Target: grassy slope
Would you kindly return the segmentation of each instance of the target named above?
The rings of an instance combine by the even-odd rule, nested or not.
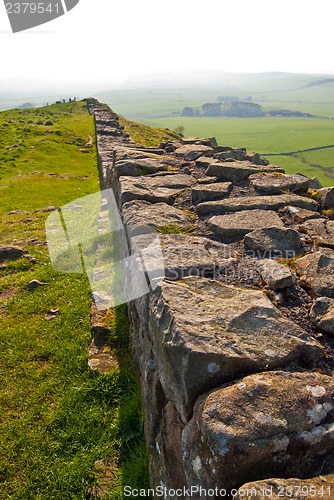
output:
[[[94,135],[93,120],[87,113],[83,103],[52,106],[36,110],[4,112],[0,114],[0,190],[1,196],[0,243],[17,243],[38,260],[35,266],[25,259],[6,263],[6,268],[0,270],[0,318],[1,372],[0,403],[2,410],[0,418],[2,449],[0,464],[0,498],[26,500],[73,499],[78,500],[88,498],[87,489],[93,481],[93,465],[96,460],[112,458],[115,465],[112,473],[114,485],[108,497],[120,500],[122,483],[145,487],[147,480],[147,457],[142,435],[142,418],[139,391],[134,375],[127,347],[127,321],[125,308],[118,308],[110,324],[113,342],[117,349],[121,369],[101,377],[91,374],[87,366],[87,349],[91,339],[89,315],[90,307],[90,288],[86,276],[57,273],[51,266],[45,245],[44,222],[49,213],[33,211],[49,205],[58,206],[98,190],[95,147],[82,148]],[[25,286],[32,279],[38,279],[49,284],[30,293]],[[46,321],[45,315],[50,308],[59,308],[60,314],[53,321]],[[10,210],[24,210],[25,213],[7,215]],[[54,125],[44,125],[51,120]]]

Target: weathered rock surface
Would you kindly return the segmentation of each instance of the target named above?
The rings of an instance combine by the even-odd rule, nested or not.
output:
[[[214,153],[214,149],[210,146],[205,145],[201,144],[188,144],[178,148],[175,152],[176,156],[181,157],[186,161],[191,161],[196,160],[202,156],[212,156]]]
[[[227,182],[221,183],[217,183],[200,185],[192,188],[192,199],[193,203],[196,203],[205,201],[209,201],[226,198],[230,192],[232,188],[232,182]]]
[[[145,200],[152,203],[161,202],[172,204],[175,198],[185,187],[191,187],[196,181],[191,175],[179,174],[171,174],[173,175],[168,175],[132,177],[119,177],[121,203],[123,203],[134,200]]]
[[[22,257],[25,253],[25,251],[21,248],[15,246],[7,245],[0,245],[0,262],[4,262],[6,260],[16,260]]]
[[[283,213],[287,214],[288,215],[295,221],[301,223],[306,222],[306,221],[311,219],[322,218],[321,214],[317,212],[301,208],[299,207],[289,206],[285,208],[284,207]]]
[[[273,255],[278,254],[281,256],[293,257],[297,253],[301,251],[302,247],[302,243],[298,232],[289,228],[269,227],[256,230],[247,234],[244,239],[244,244],[247,250],[252,250],[264,255]]]
[[[217,177],[222,180],[236,182],[244,180],[248,178],[252,174],[264,171],[267,172],[280,172],[284,173],[284,170],[280,168],[273,165],[263,166],[256,165],[249,161],[239,161],[221,162],[217,161],[210,162],[210,163],[206,171],[206,176],[213,176]]]
[[[241,239],[249,232],[266,227],[279,227],[284,228],[283,223],[275,211],[265,210],[253,209],[255,210],[247,210],[230,214],[211,217],[208,221],[208,227],[216,234],[223,237],[232,238],[236,237]]]
[[[322,205],[325,209],[329,209],[334,208],[334,187],[325,187],[327,188],[322,188],[318,190],[318,194],[320,198],[320,201]]]
[[[259,273],[264,281],[269,285],[269,287],[275,290],[284,288],[293,285],[293,277],[291,272],[289,268],[283,264],[271,259],[264,259],[259,262],[258,268]]]
[[[201,203],[197,206],[197,210],[200,215],[203,215],[211,213],[220,213],[235,212],[245,210],[261,209],[264,210],[278,210],[283,207],[290,205],[313,211],[317,211],[317,203],[313,200],[297,195],[284,194],[286,195],[266,196],[249,196],[237,198],[229,198],[225,200]]]
[[[250,176],[249,180],[252,186],[260,193],[270,195],[280,194],[285,191],[307,191],[309,187],[309,182],[308,178],[304,176],[299,174],[289,175],[285,175],[276,173],[270,174],[255,174]]]
[[[334,250],[324,248],[314,253],[309,254],[296,260],[295,263],[296,269],[301,279],[302,284],[319,296],[334,297]]]
[[[186,213],[179,209],[170,206],[164,203],[160,203],[152,204],[146,201],[132,201],[124,204],[122,208],[123,214],[123,220],[130,235],[133,236],[147,232],[145,228],[149,227],[157,229],[166,226],[174,225],[183,227],[192,225],[193,221]]]
[[[330,334],[334,335],[334,299],[326,297],[321,297],[314,302],[310,312],[310,319],[312,323],[323,331]]]
[[[193,418],[186,426],[183,432],[183,451],[187,478],[190,484],[197,484],[209,488],[217,484],[229,490],[245,483],[250,478],[271,477],[278,470],[282,471],[295,466],[297,460],[302,461],[306,454],[309,458],[321,455],[322,461],[327,453],[334,450],[334,378],[316,373],[268,372],[261,374],[251,375],[201,397],[196,404]]]
[[[334,485],[334,474],[323,475],[309,479],[292,478],[288,479],[276,478],[268,479],[261,481],[247,483],[240,488],[237,493],[233,496],[233,500],[252,500],[255,498],[259,500],[264,500],[269,498],[275,500],[286,500],[291,499],[305,500],[309,498],[328,500],[333,499]]]
[[[152,159],[154,158],[148,158],[144,159],[125,159],[117,161],[115,166],[118,176],[140,176],[168,170],[168,166],[162,163],[160,158]]]
[[[165,276],[170,280],[178,280],[185,276],[207,276],[212,277],[223,266],[227,266],[231,263],[231,259],[235,262],[235,254],[228,245],[212,241],[207,238],[195,236],[189,236],[178,234],[171,235],[161,234],[158,241],[152,239],[151,235],[140,235],[132,238],[132,250],[137,253],[141,252],[144,256],[144,267],[146,271],[152,273],[156,276]],[[158,242],[162,254],[164,269],[160,269],[161,263],[161,259],[157,259],[158,252],[156,246]]]
[[[314,244],[325,247],[334,248],[334,221],[323,219],[313,219],[307,221],[299,227],[300,231],[307,234],[312,240]]]
[[[263,292],[229,286],[213,280],[187,277],[177,282],[162,282],[152,294],[150,309],[150,336],[153,340],[153,348],[159,371],[161,384],[168,399],[174,403],[184,421],[189,418],[195,399],[204,391],[240,374],[285,365],[294,360],[307,359],[315,361],[321,359],[323,354],[320,345],[310,339],[303,330],[283,317]]]

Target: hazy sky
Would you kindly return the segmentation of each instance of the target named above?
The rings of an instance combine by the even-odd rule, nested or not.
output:
[[[244,72],[268,71],[315,72],[334,74],[333,39],[334,0],[228,0],[170,0],[166,2],[154,0],[80,0],[79,5],[67,14],[47,24],[29,31],[16,34],[11,33],[3,2],[0,6],[0,50],[1,58],[0,81],[10,76],[12,85],[22,84],[23,79],[50,80],[56,85],[71,81],[99,85],[106,79],[120,82],[134,75],[158,72],[167,70],[210,69]]]

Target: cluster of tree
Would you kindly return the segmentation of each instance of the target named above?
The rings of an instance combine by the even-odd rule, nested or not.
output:
[[[189,117],[201,116],[212,117],[222,116],[237,117],[260,117],[265,115],[260,105],[252,102],[237,100],[239,101],[220,102],[206,103],[201,106],[201,108],[187,107],[183,109],[181,115]]]

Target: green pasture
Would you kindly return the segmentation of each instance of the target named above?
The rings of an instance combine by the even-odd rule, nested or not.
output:
[[[118,307],[110,317],[110,346],[120,366],[104,376],[93,374],[88,367],[88,349],[92,338],[90,322],[91,290],[86,274],[61,274],[52,267],[45,242],[45,221],[50,212],[39,210],[51,205],[59,206],[99,190],[93,119],[88,113],[84,102],[23,111],[0,112],[0,244],[13,244],[21,247],[35,259],[35,264],[26,258],[0,263],[0,346],[1,350],[0,373],[0,428],[1,442],[0,465],[0,499],[20,500],[85,500],[91,497],[89,492],[96,480],[94,464],[100,459],[110,464],[107,499],[122,499],[122,484],[145,488],[148,482],[147,452],[143,436],[143,419],[139,388],[133,369],[129,346],[127,307]],[[27,290],[27,284],[35,279],[46,284],[31,291]],[[47,314],[50,309],[58,309],[58,315],[48,322]]]

